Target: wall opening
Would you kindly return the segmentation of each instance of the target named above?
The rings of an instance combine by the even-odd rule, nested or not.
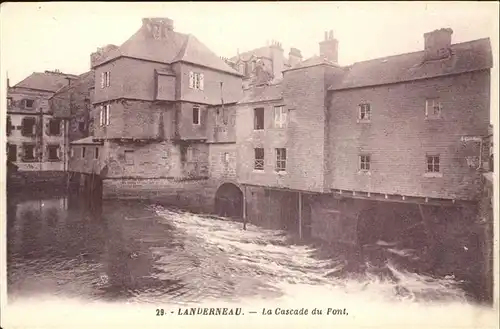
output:
[[[233,218],[235,219],[239,219],[243,218],[243,194],[241,190],[235,185],[231,183],[223,183],[218,189],[215,196],[215,213],[220,216]]]

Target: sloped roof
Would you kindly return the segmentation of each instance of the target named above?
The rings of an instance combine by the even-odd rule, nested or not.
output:
[[[46,91],[55,92],[62,87],[68,84],[67,78],[74,79],[78,79],[77,75],[46,71],[42,73],[40,72],[35,72],[30,75],[20,82],[13,87],[33,89]]]
[[[151,37],[150,33],[144,24],[141,28],[119,47],[110,50],[104,54],[93,65],[95,66],[103,64],[113,59],[124,56],[159,62],[168,64],[180,61],[187,62],[222,71],[240,76],[242,75],[236,71],[227,64],[203,44],[195,36],[179,33],[171,30],[167,31],[165,37],[160,39],[155,39]]]
[[[76,77],[75,81],[73,81],[70,85],[66,84],[66,85],[58,89],[52,97],[57,97],[57,95],[64,93],[71,89],[73,89],[82,84],[85,83],[93,84],[94,79],[94,75],[93,71],[88,71]]]
[[[275,100],[279,100],[283,98],[282,93],[282,84],[273,84],[275,85],[256,86],[246,90],[244,90],[243,94],[243,98],[237,103],[240,104],[262,102]]]
[[[339,65],[333,62],[332,62],[325,58],[318,56],[314,56],[298,63],[294,66],[289,69],[290,70],[315,66],[322,65],[327,65],[334,66],[338,67]]]
[[[461,43],[451,45],[452,56],[448,59],[433,61],[424,61],[424,51],[415,52],[360,62],[354,64],[344,69],[345,73],[342,78],[338,79],[330,86],[329,90],[336,90],[363,87],[429,78],[446,75],[462,73],[491,68],[492,66],[492,58],[490,40],[487,38]]]
[[[236,63],[239,60],[246,61],[251,60],[252,56],[259,57],[264,57],[271,58],[271,49],[268,45],[267,46],[258,48],[242,53],[230,58],[231,61]]]

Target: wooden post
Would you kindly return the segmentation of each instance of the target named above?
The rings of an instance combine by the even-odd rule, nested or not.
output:
[[[300,191],[298,193],[298,197],[299,215],[299,238],[302,239],[302,195]]]
[[[246,230],[247,221],[246,210],[246,186],[244,186],[243,189],[243,211],[243,229]]]

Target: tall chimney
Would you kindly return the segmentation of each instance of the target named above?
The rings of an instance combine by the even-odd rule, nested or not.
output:
[[[325,32],[325,40],[319,43],[320,49],[320,56],[334,63],[338,63],[338,40],[335,39],[332,30]]]
[[[169,18],[158,18],[152,17],[154,18],[143,18],[142,23],[147,29],[149,35],[156,39],[160,39],[166,37],[167,33],[174,30],[173,20]]]
[[[451,40],[453,32],[452,28],[441,28],[441,29],[428,32],[424,34],[424,54],[425,60],[438,60],[448,58],[451,54]]]
[[[291,66],[289,67],[293,67],[302,61],[302,57],[301,52],[299,49],[295,48],[290,48],[288,64]]]

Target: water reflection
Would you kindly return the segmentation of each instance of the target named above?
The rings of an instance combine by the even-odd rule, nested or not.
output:
[[[270,298],[284,295],[283,284],[301,284],[349,288],[355,287],[355,293],[383,294],[393,299],[452,300],[464,300],[464,293],[455,287],[453,280],[435,279],[409,272],[387,263],[387,257],[378,250],[362,250],[337,246],[334,253],[318,255],[318,250],[309,245],[294,245],[284,232],[266,230],[249,225],[244,232],[239,223],[167,209],[140,201],[118,200],[101,201],[75,194],[44,197],[45,194],[27,196],[8,195],[8,288],[9,302],[26,296],[33,297],[44,295],[74,297],[92,300],[189,303],[210,299],[225,300],[236,300],[249,297]]]

